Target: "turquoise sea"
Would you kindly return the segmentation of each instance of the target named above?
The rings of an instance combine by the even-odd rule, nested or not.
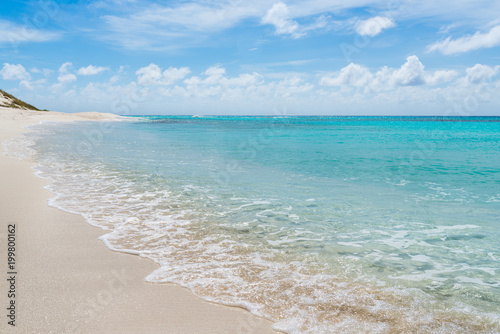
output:
[[[49,189],[57,195],[48,204],[83,215],[89,223],[107,230],[101,238],[109,248],[153,259],[160,267],[145,279],[152,282],[173,282],[186,287],[205,300],[244,307],[254,313],[276,321],[274,328],[290,333],[499,333],[500,323],[500,117],[304,117],[140,116],[117,122],[44,123],[35,127],[39,130],[27,137],[37,163],[37,175],[51,180]]]

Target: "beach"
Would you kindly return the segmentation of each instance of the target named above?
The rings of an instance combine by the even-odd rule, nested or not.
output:
[[[7,245],[10,228],[15,240],[14,274],[9,274],[6,246],[2,246],[0,259],[3,277],[0,286],[3,314],[13,299],[15,307],[14,326],[8,324],[9,319],[4,314],[0,326],[0,332],[5,333],[216,333],[273,333],[270,321],[256,317],[242,308],[223,306],[203,301],[186,289],[174,284],[156,284],[147,282],[143,279],[158,267],[153,261],[128,254],[110,251],[99,238],[105,231],[86,223],[83,217],[47,206],[47,200],[55,195],[43,188],[50,181],[35,177],[33,168],[34,162],[0,154],[0,245]],[[0,142],[20,135],[26,131],[25,127],[44,121],[114,120],[117,116],[110,114],[88,113],[73,114],[0,108]],[[7,298],[7,292],[14,286],[14,296]],[[5,280],[13,276],[12,282]]]
[[[459,1],[452,4],[436,1],[161,1],[157,0],[21,1],[5,0],[0,15],[0,199],[0,333],[152,333],[423,334],[500,333],[500,20],[500,1]]]
[[[496,227],[499,199],[497,188],[498,149],[495,145],[500,121],[496,118],[344,117],[153,116],[131,116],[124,118],[109,114],[89,113],[78,114],[1,110],[3,154],[0,161],[3,262],[3,300],[6,317],[2,325],[23,333],[269,333],[275,331],[290,333],[498,333],[498,231]]]

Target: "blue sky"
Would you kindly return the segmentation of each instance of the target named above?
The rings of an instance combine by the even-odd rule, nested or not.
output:
[[[430,0],[327,0],[289,1],[259,0],[151,1],[129,0],[87,1],[18,1],[2,0],[0,14],[0,88],[41,108],[67,112],[96,111],[126,114],[265,114],[400,115],[500,115],[500,2],[489,0],[459,0],[451,2]]]

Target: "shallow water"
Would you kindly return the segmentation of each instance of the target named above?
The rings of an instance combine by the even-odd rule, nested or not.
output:
[[[156,261],[161,266],[145,279],[155,282],[173,282],[188,287],[196,294],[210,301],[241,306],[275,321],[275,328],[292,333],[402,333],[497,333],[500,329],[500,231],[498,227],[500,214],[500,118],[296,117],[139,117],[130,122],[57,124],[40,124],[38,134],[28,136],[27,142],[33,141],[38,175],[51,180],[50,188],[57,196],[50,200],[51,205],[83,215],[87,221],[108,231],[101,239],[112,249],[138,254]],[[22,151],[17,144],[12,150]]]

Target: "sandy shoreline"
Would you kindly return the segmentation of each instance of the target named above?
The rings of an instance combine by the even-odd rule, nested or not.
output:
[[[243,309],[212,304],[198,299],[186,289],[172,284],[153,284],[145,282],[144,278],[156,268],[155,263],[139,257],[110,251],[98,238],[104,231],[86,223],[82,217],[47,206],[47,199],[54,195],[42,188],[49,182],[38,178],[33,174],[33,162],[14,158],[0,154],[0,242],[2,246],[0,259],[3,277],[0,286],[0,301],[3,311],[0,332],[5,333],[278,333],[271,329],[272,322],[255,317]],[[0,108],[0,142],[21,135],[25,127],[43,120],[52,121],[97,120],[116,119],[116,115],[93,113],[68,114]],[[16,251],[15,300],[16,312],[15,327],[8,325],[7,308],[11,299],[6,296],[10,288],[8,283],[7,252],[8,225],[15,224]]]

